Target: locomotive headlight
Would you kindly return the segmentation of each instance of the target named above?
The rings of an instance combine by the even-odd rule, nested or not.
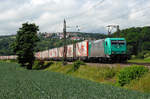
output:
[[[114,54],[116,53],[112,51],[112,54]]]
[[[123,50],[122,54],[126,54],[125,50],[124,52]]]

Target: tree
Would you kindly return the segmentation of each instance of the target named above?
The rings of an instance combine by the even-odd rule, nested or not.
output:
[[[145,57],[141,55],[145,55],[142,53],[144,53],[150,50],[150,26],[146,26],[144,27],[134,27],[122,30],[121,30],[120,34],[122,38],[123,37],[126,38],[128,47],[128,53],[131,55],[136,55],[142,57],[140,56]],[[115,32],[112,36],[114,37]]]
[[[39,27],[34,24],[25,23],[21,25],[23,26],[20,28],[19,29],[17,32],[16,39],[13,44],[13,50],[16,54],[18,56],[17,59],[19,64],[20,62],[21,66],[26,66],[28,70],[29,69],[32,69],[32,66],[34,62],[35,58],[34,53],[36,45],[36,44],[39,40],[37,33],[38,30],[39,32]]]

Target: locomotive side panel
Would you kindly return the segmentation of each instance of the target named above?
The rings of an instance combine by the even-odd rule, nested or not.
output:
[[[104,44],[103,46],[104,41],[103,38],[102,40],[98,40],[90,42],[92,44],[88,44],[91,46],[90,49],[90,55],[88,56],[93,57],[105,57],[104,48]]]

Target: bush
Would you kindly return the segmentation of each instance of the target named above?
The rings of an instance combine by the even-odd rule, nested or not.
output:
[[[45,61],[35,61],[33,67],[33,69],[40,70],[40,69],[44,69],[48,67],[54,63],[50,61],[43,62]]]
[[[113,77],[115,76],[116,72],[114,69],[115,68],[111,68],[110,67],[106,68],[106,70],[104,72],[104,79],[114,78]]]
[[[142,52],[138,54],[137,57],[137,58],[144,59],[144,52]]]
[[[12,62],[16,63],[18,61],[16,60],[10,60],[10,62]]]
[[[134,55],[132,55],[131,58],[134,59],[137,57]]]
[[[125,84],[129,84],[131,80],[139,78],[144,74],[149,71],[149,69],[143,66],[139,66],[133,65],[135,66],[127,67],[123,68],[119,73],[117,76],[118,78],[118,83],[120,86],[124,86]]]
[[[146,51],[145,55],[144,53],[144,58],[149,58],[150,56],[150,51]]]
[[[51,61],[47,61],[45,63],[44,61],[43,67],[42,65],[41,69],[44,69],[48,67],[54,63]]]
[[[37,70],[42,68],[44,63],[44,61],[34,61],[34,65],[33,65],[32,69],[37,69]]]
[[[73,65],[74,66],[74,70],[75,72],[78,68],[79,70],[80,65],[84,65],[86,64],[82,61],[79,60],[75,61]]]
[[[137,58],[139,58],[143,59],[149,57],[150,57],[150,51],[145,50],[145,51],[140,52],[137,56]]]

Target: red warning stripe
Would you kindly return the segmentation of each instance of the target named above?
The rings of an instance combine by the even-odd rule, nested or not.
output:
[[[88,51],[89,46],[88,42],[89,44],[89,41],[87,41],[87,56],[89,56],[88,53],[89,49]]]

